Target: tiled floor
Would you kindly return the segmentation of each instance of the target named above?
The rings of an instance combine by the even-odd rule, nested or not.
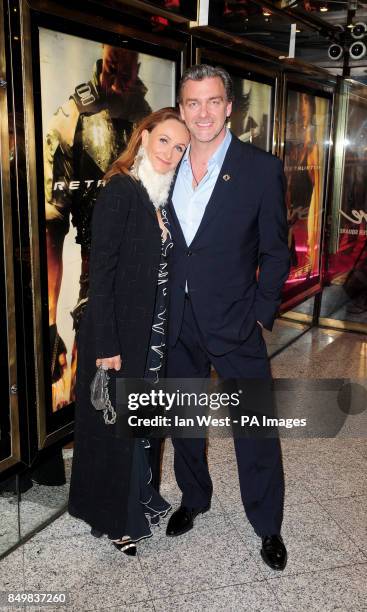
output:
[[[65,514],[21,547],[0,562],[0,590],[24,589],[28,591],[69,591],[71,603],[63,608],[40,608],[46,610],[85,611],[91,610],[136,611],[218,611],[361,612],[367,610],[367,445],[365,432],[359,438],[311,439],[284,439],[282,443],[286,481],[286,495],[283,534],[290,555],[284,572],[273,572],[263,564],[259,554],[260,542],[245,518],[240,497],[232,440],[228,438],[212,438],[209,445],[209,462],[214,485],[214,497],[211,511],[196,519],[194,529],[183,537],[169,538],[165,536],[166,519],[153,538],[139,543],[137,558],[128,558],[117,551],[105,538],[97,540],[90,536],[87,525]],[[315,330],[298,339],[288,350],[273,359],[273,375],[283,377],[367,377],[367,337],[352,334]],[[162,493],[174,506],[179,503],[180,495],[173,475],[171,442],[167,442],[164,457]]]

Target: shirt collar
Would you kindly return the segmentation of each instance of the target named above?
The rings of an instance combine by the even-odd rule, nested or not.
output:
[[[209,159],[208,166],[216,165],[220,169],[222,166],[229,146],[232,138],[231,132],[226,128],[226,133],[225,137],[220,145],[211,158]]]
[[[216,165],[220,169],[223,164],[226,154],[232,139],[232,135],[229,129],[226,127],[226,134],[223,140],[208,162],[208,168]],[[190,149],[191,145],[189,144],[185,152],[182,162],[182,167],[187,170],[191,171],[190,158]]]

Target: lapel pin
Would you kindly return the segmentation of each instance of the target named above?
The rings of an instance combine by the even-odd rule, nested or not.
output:
[[[226,174],[222,176],[223,180],[227,181],[231,180],[229,179],[231,178],[229,174]]]

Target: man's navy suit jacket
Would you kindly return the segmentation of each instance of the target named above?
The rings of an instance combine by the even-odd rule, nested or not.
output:
[[[241,141],[232,134],[232,139],[212,194],[197,232],[191,244],[186,243],[171,200],[168,206],[174,247],[170,255],[170,296],[169,339],[172,346],[176,344],[182,324],[185,294],[185,285],[187,280],[193,310],[206,348],[213,355],[222,355],[236,348],[246,340],[259,320],[265,328],[271,330],[280,304],[282,287],[288,275],[290,261],[287,236],[288,232],[284,194],[285,181],[282,164],[276,157]]]

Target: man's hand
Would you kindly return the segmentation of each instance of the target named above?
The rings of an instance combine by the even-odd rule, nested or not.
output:
[[[118,372],[120,370],[122,365],[121,357],[122,356],[118,355],[117,356],[106,358],[97,359],[96,362],[96,366],[98,367],[102,365],[105,368],[110,369],[114,369]]]

